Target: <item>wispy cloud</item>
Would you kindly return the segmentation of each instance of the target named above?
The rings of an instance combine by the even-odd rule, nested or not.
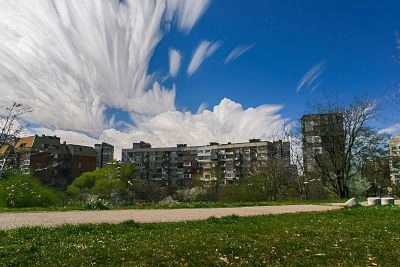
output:
[[[175,19],[177,22],[178,29],[188,34],[199,19],[202,16],[209,6],[210,0],[197,0],[193,1],[181,0],[167,0],[167,11],[165,16],[167,21],[172,21]]]
[[[95,143],[103,141],[115,145],[115,157],[120,160],[122,148],[130,148],[133,141],[142,141],[150,142],[154,147],[175,146],[177,142],[192,145],[203,145],[207,144],[211,141],[216,141],[221,143],[232,142],[246,142],[252,138],[260,138],[264,140],[270,140],[284,137],[284,127],[286,120],[279,115],[279,111],[284,107],[280,105],[265,105],[243,109],[242,105],[229,99],[225,98],[211,110],[206,109],[206,104],[201,104],[197,113],[175,111],[165,112],[149,118],[140,115],[135,118],[135,126],[130,124],[130,128],[125,131],[121,131],[111,128],[103,131],[101,135],[97,138],[93,138],[89,137],[83,133],[73,131],[57,130],[51,130],[47,128],[37,128],[33,129],[33,134],[38,134],[55,135],[61,137],[62,141],[91,146]]]
[[[315,65],[301,78],[297,87],[296,92],[298,92],[305,87],[307,87],[312,92],[319,86],[320,82],[315,83],[322,73],[322,71],[325,66],[325,61],[323,61]]]
[[[210,141],[228,142],[242,142],[252,138],[268,139],[281,128],[285,120],[278,114],[282,107],[266,105],[245,109],[238,103],[225,99],[209,110],[202,103],[196,113],[177,111],[175,106],[176,92],[175,86],[168,88],[156,81],[156,76],[148,72],[150,61],[158,44],[164,35],[161,28],[168,14],[172,20],[178,23],[178,29],[187,33],[195,24],[209,5],[209,1],[180,1],[176,0],[158,1],[125,0],[123,4],[117,0],[79,1],[60,0],[22,1],[2,0],[0,12],[0,94],[0,106],[19,99],[34,109],[27,118],[34,127],[31,133],[55,135],[59,136],[68,143],[92,145],[101,140],[115,145],[117,159],[121,156],[121,148],[131,147],[133,141],[147,141],[156,146],[173,146],[178,142],[185,142],[191,145],[206,144]],[[186,73],[192,75],[206,58],[210,57],[221,46],[220,42],[202,41],[194,53]],[[108,110],[122,110],[130,114],[130,121],[126,121],[123,129],[115,129],[118,125],[112,114],[106,114]],[[169,75],[177,75],[180,68],[180,52],[171,49]]]
[[[193,55],[190,63],[188,67],[187,72],[188,76],[190,76],[195,72],[205,59],[209,57],[220,47],[221,43],[220,41],[214,42],[206,41],[202,41],[198,46],[195,51]]]
[[[392,125],[387,128],[381,130],[380,133],[389,134],[394,136],[396,135],[400,135],[400,123],[397,123]]]
[[[254,47],[254,44],[250,45],[243,45],[239,46],[232,50],[230,54],[229,54],[225,60],[225,64],[235,60],[250,49]]]
[[[169,73],[171,77],[175,77],[178,73],[180,68],[181,60],[181,55],[179,51],[174,49],[169,49]]]
[[[173,12],[173,17],[180,23],[178,28],[186,32],[190,30],[208,7],[209,1],[168,1],[167,6],[164,1],[148,1],[126,0],[123,4],[117,0],[102,0],[96,1],[42,0],[37,2],[4,0],[1,5],[0,14],[0,70],[0,89],[3,96],[0,100],[0,104],[22,99],[26,104],[32,106],[34,110],[29,116],[32,123],[43,125],[52,129],[76,130],[96,136],[113,125],[113,121],[104,115],[108,107],[136,113],[146,113],[150,115],[175,109],[175,90],[166,88],[154,82],[154,76],[148,72],[150,60],[163,35],[161,27],[170,2],[176,8]],[[179,68],[178,54],[172,51],[171,64],[171,73],[175,74]]]

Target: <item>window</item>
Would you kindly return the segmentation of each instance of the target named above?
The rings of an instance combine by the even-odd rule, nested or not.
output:
[[[314,148],[314,153],[317,154],[322,154],[322,147],[318,147]]]
[[[313,121],[307,121],[305,122],[304,123],[304,131],[307,132],[313,131],[313,127],[315,124],[315,122]]]
[[[319,136],[306,136],[306,138],[305,138],[307,143],[321,143],[321,137]]]

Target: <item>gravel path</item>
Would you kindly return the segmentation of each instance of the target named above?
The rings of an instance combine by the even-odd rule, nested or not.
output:
[[[55,212],[21,212],[16,213],[12,212],[0,213],[0,230],[5,230],[28,226],[43,226],[52,227],[67,224],[102,223],[118,223],[129,220],[142,223],[165,222],[202,220],[213,216],[217,218],[230,215],[247,216],[251,216],[267,214],[274,214],[318,211],[325,211],[343,208],[343,203],[338,204],[337,203],[326,205],[290,205],[268,206],[225,208],[186,209],[145,210],[115,210],[93,211],[77,211]]]

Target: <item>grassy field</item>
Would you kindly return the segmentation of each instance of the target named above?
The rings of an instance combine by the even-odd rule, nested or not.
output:
[[[202,221],[171,223],[141,224],[131,221],[116,225],[101,224],[97,225],[66,226],[55,228],[31,227],[0,232],[0,266],[7,266],[147,266],[223,266],[227,265],[274,266],[398,266],[400,261],[400,206],[373,206],[348,208],[335,211],[244,217],[231,216],[218,219],[212,218]]]

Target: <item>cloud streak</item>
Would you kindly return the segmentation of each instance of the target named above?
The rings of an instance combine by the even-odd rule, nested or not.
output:
[[[400,135],[400,123],[395,123],[397,124],[390,125],[390,126],[386,128],[381,130],[380,133],[385,134],[389,134],[393,136]]]
[[[165,112],[149,118],[139,117],[135,118],[135,125],[130,125],[128,131],[121,131],[111,128],[104,131],[98,139],[89,137],[82,133],[78,133],[73,131],[57,130],[51,130],[47,128],[37,128],[33,129],[33,134],[43,134],[60,136],[63,141],[91,146],[99,140],[115,145],[115,157],[120,160],[122,148],[132,148],[132,142],[144,141],[150,142],[153,147],[157,147],[174,146],[178,143],[186,143],[189,145],[205,145],[212,141],[223,143],[232,142],[246,142],[252,138],[260,138],[264,140],[272,140],[278,138],[284,138],[285,125],[287,120],[281,117],[278,113],[284,106],[278,105],[264,105],[244,109],[242,105],[224,97],[218,105],[214,106],[212,110],[207,110],[204,104],[200,105],[197,113],[174,111]]]
[[[315,81],[321,76],[323,68],[325,67],[325,61],[323,61],[313,66],[300,80],[297,87],[296,92],[299,92],[301,89],[306,88],[310,89],[310,92],[313,92],[320,84],[320,83]]]
[[[169,73],[171,77],[176,77],[179,71],[181,62],[181,55],[178,50],[173,49],[169,49]]]
[[[167,11],[165,17],[166,21],[171,21],[176,20],[177,22],[178,29],[188,34],[199,19],[204,13],[207,9],[210,3],[210,0],[199,0],[191,1],[183,0],[185,1],[179,0],[168,0],[167,3]]]
[[[187,34],[194,26],[209,5],[209,1],[152,1],[126,0],[122,3],[118,0],[83,1],[79,0],[42,0],[38,1],[2,0],[0,4],[0,78],[1,106],[17,100],[33,108],[27,119],[33,125],[30,129],[33,134],[46,134],[59,136],[68,143],[91,145],[99,141],[111,143],[116,147],[115,157],[120,158],[120,149],[131,147],[133,141],[147,141],[156,146],[171,146],[183,142],[193,145],[203,145],[210,141],[229,142],[243,142],[251,138],[269,139],[286,122],[278,113],[283,106],[265,105],[244,109],[240,104],[226,98],[208,111],[206,104],[201,104],[196,113],[178,111],[175,106],[177,87],[167,88],[157,80],[155,73],[149,73],[149,65],[155,50],[165,33],[164,23],[175,24],[177,29]],[[202,41],[195,50],[187,71],[189,76],[196,72],[205,59],[213,55],[220,46],[221,42]],[[171,48],[169,52],[169,76],[176,77],[181,66],[181,52]],[[129,120],[122,122],[115,120],[115,114],[107,114],[111,109],[129,114]],[[244,48],[231,55],[232,61],[248,50]],[[121,124],[125,125],[123,130],[116,128]]]
[[[2,45],[0,49],[0,89],[4,97],[0,101],[5,102],[21,99],[28,105],[35,108],[29,119],[35,123],[45,125],[46,127],[82,131],[95,136],[111,126],[112,122],[106,119],[105,112],[110,107],[136,113],[146,113],[150,115],[175,109],[175,91],[154,83],[154,75],[148,72],[150,60],[157,45],[163,36],[161,26],[167,13],[176,18],[179,29],[189,32],[207,8],[209,1],[144,1],[126,0],[123,4],[118,0],[105,0],[93,1],[61,0],[57,1],[43,0],[35,2],[5,0],[0,3],[0,41]],[[171,71],[175,74],[179,68],[178,57],[174,52]],[[142,102],[157,103],[151,108]]]
[[[225,60],[224,64],[231,62],[235,60],[243,54],[249,50],[254,47],[254,43],[253,45],[243,45],[239,46],[232,50],[230,54],[229,54]]]
[[[191,61],[187,69],[187,73],[189,77],[190,76],[193,75],[206,58],[210,57],[220,46],[222,42],[216,41],[218,42],[202,41],[198,46],[193,54]]]

